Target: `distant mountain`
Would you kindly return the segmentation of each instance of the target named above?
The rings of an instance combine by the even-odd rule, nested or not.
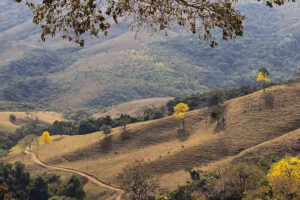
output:
[[[220,41],[219,46],[213,49],[204,44],[200,44],[197,38],[175,32],[170,32],[168,38],[162,34],[152,35],[144,32],[138,33],[136,40],[134,32],[129,31],[125,23],[113,26],[108,37],[101,37],[97,39],[88,39],[84,48],[80,47],[57,38],[50,38],[44,43],[39,40],[40,29],[31,23],[31,11],[22,4],[16,4],[8,0],[0,0],[0,101],[31,102],[42,103],[58,109],[79,108],[83,107],[100,108],[135,99],[158,97],[180,96],[196,92],[205,91],[216,88],[225,88],[243,85],[255,84],[255,78],[258,68],[267,67],[271,73],[271,79],[275,81],[292,77],[300,66],[300,2],[272,9],[257,3],[242,3],[237,6],[248,18],[245,28],[245,36],[234,41]]]

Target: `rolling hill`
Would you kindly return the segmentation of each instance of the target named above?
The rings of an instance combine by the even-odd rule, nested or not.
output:
[[[62,114],[54,112],[44,111],[38,111],[34,112],[0,112],[0,129],[4,131],[8,131],[11,132],[15,130],[25,123],[27,119],[31,120],[35,120],[36,118],[41,121],[47,123],[52,124],[55,120],[61,121],[64,119],[62,115]],[[10,115],[14,115],[16,118],[15,122],[10,120]]]
[[[105,116],[109,115],[113,118],[115,118],[121,115],[122,114],[126,114],[132,116],[138,116],[142,115],[144,111],[148,108],[158,108],[167,104],[167,102],[173,99],[172,97],[167,97],[163,98],[150,98],[138,100],[134,100],[129,102],[119,104],[114,106],[110,108],[106,112],[93,115],[96,117]]]
[[[300,18],[300,3],[289,4],[279,8],[271,9],[256,3],[248,3],[244,2],[237,5],[238,9],[248,16],[245,26],[245,34],[243,38],[239,38],[234,41],[219,42],[219,46],[213,49],[204,44],[200,44],[197,38],[171,30],[168,37],[163,34],[156,34],[152,36],[146,32],[140,32],[135,40],[135,32],[128,31],[126,23],[122,23],[117,26],[113,26],[108,37],[101,37],[92,40],[88,39],[84,48],[80,47],[57,38],[48,38],[47,43],[39,42],[39,29],[31,23],[31,11],[21,4],[16,4],[8,0],[2,0],[0,10],[0,78],[1,82],[0,91],[0,100],[12,102],[32,102],[48,106],[51,110],[74,109],[85,107],[101,109],[126,101],[155,97],[183,96],[187,94],[206,91],[216,88],[227,88],[245,85],[254,84],[257,69],[261,67],[267,67],[271,73],[271,80],[276,81],[293,77],[300,64],[299,52],[300,48],[299,22]]]
[[[173,116],[151,121],[136,123],[128,125],[126,135],[122,134],[120,128],[115,128],[110,136],[104,137],[102,133],[98,132],[86,135],[66,136],[62,138],[55,136],[52,143],[40,146],[39,159],[51,165],[75,169],[98,177],[114,185],[118,185],[117,175],[126,164],[138,159],[143,159],[150,163],[152,171],[155,175],[160,177],[160,185],[173,189],[180,184],[184,184],[189,178],[189,174],[185,172],[185,168],[194,167],[209,170],[225,165],[230,162],[235,162],[243,160],[265,158],[276,160],[288,154],[295,155],[300,155],[300,106],[298,102],[300,95],[300,82],[291,84],[275,86],[267,89],[266,93],[273,94],[275,101],[273,109],[265,106],[262,96],[264,92],[259,91],[252,94],[227,101],[222,105],[226,107],[226,126],[221,132],[216,131],[217,122],[210,119],[206,124],[203,109],[191,111],[186,114],[186,133],[178,132],[177,120]],[[8,160],[24,159],[24,154],[13,154],[8,156]]]

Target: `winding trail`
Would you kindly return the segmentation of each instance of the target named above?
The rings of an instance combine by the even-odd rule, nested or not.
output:
[[[41,161],[36,155],[36,154],[28,150],[25,150],[24,153],[31,156],[31,160],[37,164],[44,167],[51,169],[52,169],[69,172],[79,175],[86,178],[90,181],[99,186],[105,188],[115,191],[119,194],[118,195],[115,200],[121,200],[121,197],[123,193],[123,190],[120,189],[107,184],[100,180],[94,177],[83,172],[78,171],[73,169],[64,168],[60,167],[51,166]]]

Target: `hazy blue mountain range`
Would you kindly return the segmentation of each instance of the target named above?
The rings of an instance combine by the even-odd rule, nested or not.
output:
[[[0,101],[25,102],[33,102],[45,104],[53,108],[66,108],[94,107],[101,108],[122,102],[149,97],[180,96],[196,92],[205,91],[216,88],[226,88],[244,85],[255,84],[257,69],[265,66],[271,73],[271,80],[276,81],[293,77],[300,66],[300,3],[291,4],[278,8],[272,9],[257,3],[242,3],[237,6],[248,18],[245,24],[245,34],[243,38],[239,38],[234,41],[220,41],[218,47],[213,48],[201,43],[194,37],[170,31],[168,38],[161,34],[152,36],[148,33],[140,32],[135,40],[135,32],[129,31],[125,23],[112,27],[109,36],[96,39],[88,39],[84,48],[57,38],[49,39],[44,43],[40,41],[39,28],[31,23],[31,11],[22,4],[16,4],[8,0],[0,0]]]

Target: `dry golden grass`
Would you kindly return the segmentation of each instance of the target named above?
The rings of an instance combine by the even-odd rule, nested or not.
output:
[[[275,105],[273,109],[266,108],[261,97],[262,91],[225,102],[227,108],[226,117],[226,129],[216,134],[216,122],[205,124],[202,110],[191,111],[186,114],[186,121],[187,129],[185,134],[179,133],[176,119],[171,117],[128,125],[125,137],[119,128],[114,129],[111,135],[105,138],[100,132],[79,136],[65,136],[60,140],[58,135],[53,142],[47,145],[41,145],[39,153],[40,159],[52,165],[72,168],[92,174],[110,183],[117,185],[118,181],[115,178],[125,165],[137,159],[143,159],[151,164],[154,174],[160,177],[161,185],[172,189],[178,185],[183,184],[189,179],[189,175],[183,170],[188,167],[200,167],[204,169],[208,169],[251,156],[260,155],[284,155],[288,153],[300,153],[299,145],[300,131],[300,106],[298,102],[300,96],[300,83],[290,85],[278,86],[268,89],[267,92],[273,94],[275,98]]]
[[[269,158],[279,158],[283,157],[287,155],[296,155],[300,154],[300,129],[299,129],[292,131],[276,138],[262,143],[255,146],[249,148],[243,151],[236,155],[228,157],[225,158],[209,164],[209,165],[201,167],[202,170],[211,170],[219,168],[231,162],[239,162],[245,160],[246,160],[257,157],[257,156]]]
[[[106,112],[104,113],[94,115],[96,116],[96,117],[109,115],[110,116],[114,118],[119,116],[122,114],[127,114],[131,116],[137,116],[143,114],[143,111],[148,108],[152,108],[153,107],[158,108],[164,105],[166,105],[167,102],[173,99],[172,97],[165,97],[163,98],[148,98],[139,100],[135,100],[128,102],[120,104],[114,106]]]
[[[18,128],[19,128],[22,123],[22,121],[26,120],[27,116],[26,112],[0,112],[0,127],[8,131],[12,131]],[[52,123],[57,120],[61,121],[63,118],[62,114],[54,112],[44,111],[40,111],[36,112],[27,112],[29,113],[28,116],[29,119],[36,119],[36,117],[40,120],[47,123]],[[15,115],[17,119],[17,121],[16,123],[12,123],[9,119],[9,117],[11,114]]]

